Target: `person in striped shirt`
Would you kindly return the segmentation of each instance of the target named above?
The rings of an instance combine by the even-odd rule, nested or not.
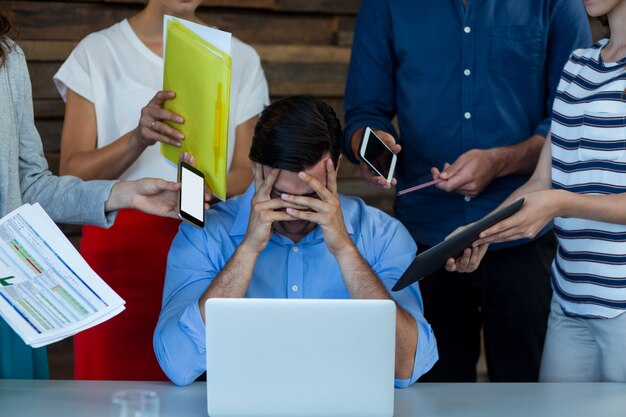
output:
[[[470,272],[476,269],[489,244],[533,237],[548,223],[554,219],[554,229],[559,241],[559,248],[552,265],[553,298],[540,372],[540,381],[626,381],[626,309],[626,23],[626,0],[582,0],[590,16],[600,18],[608,25],[612,35],[589,48],[574,51],[564,67],[553,108],[550,140],[546,141],[536,169],[530,180],[511,195],[501,206],[523,197],[526,201],[520,212],[484,231],[476,242],[458,259],[449,259],[445,268],[450,271]]]

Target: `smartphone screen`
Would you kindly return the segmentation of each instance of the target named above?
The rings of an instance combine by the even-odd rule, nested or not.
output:
[[[364,137],[362,143],[365,147],[365,149],[361,149],[361,155],[372,168],[385,178],[388,179],[390,175],[390,171],[395,164],[393,163],[396,156],[371,129],[367,128],[364,133]]]
[[[181,184],[179,204],[179,216],[184,220],[186,220],[199,227],[203,227],[204,223],[204,175],[198,170],[186,163],[182,162],[179,165],[179,180]]]

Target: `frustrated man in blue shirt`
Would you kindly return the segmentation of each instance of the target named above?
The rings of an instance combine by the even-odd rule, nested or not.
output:
[[[160,366],[176,385],[188,385],[205,371],[204,303],[210,297],[394,299],[397,306],[396,329],[396,387],[406,387],[431,368],[438,358],[435,339],[423,315],[422,301],[417,284],[393,295],[390,290],[414,258],[416,247],[408,231],[396,220],[356,198],[338,195],[336,177],[341,145],[341,126],[331,107],[317,99],[295,96],[275,102],[264,110],[257,124],[250,153],[255,180],[246,193],[217,205],[205,214],[205,226],[202,230],[183,223],[169,252],[162,309],[154,337],[154,347]]]
[[[534,168],[549,128],[551,107],[561,71],[572,50],[591,44],[587,16],[580,0],[363,0],[357,19],[345,99],[346,127],[344,137],[344,152],[354,163],[362,129],[369,125],[399,153],[396,171],[398,191],[434,178],[445,180],[433,187],[400,196],[395,201],[395,212],[423,251],[441,241],[457,227],[478,220],[494,209],[512,192],[527,181]],[[480,333],[483,329],[490,381],[537,381],[551,298],[549,271],[555,248],[554,234],[545,232],[533,242],[519,241],[506,247],[491,247],[479,269],[468,276],[442,271],[425,278],[421,283],[426,315],[437,337],[441,359],[423,380],[446,381],[475,381],[480,347]],[[376,177],[361,163],[362,175],[368,183],[381,188],[390,188],[382,177]],[[392,122],[397,115],[398,133]]]

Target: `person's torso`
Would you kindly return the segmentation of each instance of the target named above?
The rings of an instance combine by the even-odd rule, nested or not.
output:
[[[529,139],[539,124],[549,116],[548,51],[553,29],[552,23],[555,0],[531,0],[522,2],[511,0],[469,0],[465,8],[461,0],[427,0],[423,1],[399,0],[390,3],[394,46],[396,87],[395,92],[401,148],[396,174],[400,191],[427,179],[432,166],[441,169],[445,163],[454,163],[461,154],[473,149],[486,149],[516,144]],[[457,193],[446,193],[433,187],[400,197],[396,201],[396,214],[410,230],[417,241],[429,245],[436,244],[458,226],[478,220],[496,207],[512,192],[528,179],[527,174],[495,178],[476,198],[469,200]]]
[[[163,59],[148,48],[135,33],[126,19],[106,29],[92,34],[90,41],[84,45],[88,61],[89,73],[97,122],[97,148],[103,148],[138,126],[142,108],[163,88]],[[176,166],[160,154],[160,142],[147,148],[139,157],[122,175],[120,179],[136,179],[144,177],[158,177],[176,181]],[[240,99],[239,94],[242,82],[244,66],[248,61],[248,57],[243,57],[248,51],[244,50],[240,41],[233,38],[231,55],[232,59],[230,110],[228,145],[228,168],[232,160],[235,138],[235,130],[238,122],[236,118]]]
[[[337,260],[325,244],[322,229],[318,226],[296,243],[282,235],[273,231],[267,245],[257,258],[252,279],[246,293],[246,297],[257,298],[307,298],[346,299],[350,297]],[[210,255],[211,261],[217,270],[221,270],[232,256],[245,237],[250,210],[249,205],[254,190],[252,186],[245,194],[235,197],[217,205],[206,214],[205,223],[211,225],[207,231],[210,235],[206,242],[219,243],[219,255]],[[340,198],[347,230],[359,252],[368,264],[373,265],[378,261],[377,245],[373,238],[375,234],[384,235],[383,229],[389,230],[392,222],[398,222],[374,208],[366,206],[360,199],[341,195]]]
[[[565,66],[553,108],[552,137],[552,188],[583,194],[594,195],[620,194],[626,191],[626,58],[616,63],[604,63],[600,55],[601,47],[607,43],[605,39],[590,48],[576,51]],[[626,264],[626,225],[609,223],[576,218],[558,218],[554,222],[554,230],[559,240],[559,248],[553,267],[553,285],[559,301],[567,313],[590,317],[612,317],[626,310]]]
[[[5,62],[0,68],[0,116],[0,146],[2,150],[0,154],[0,218],[22,204],[19,182],[19,150],[20,144],[18,115],[16,111],[24,105],[17,102],[19,99],[13,90],[15,85],[20,85],[22,81],[19,76],[19,71],[21,66],[19,61],[25,61],[22,51],[12,50],[5,58]],[[13,42],[8,42],[12,48],[17,48]]]

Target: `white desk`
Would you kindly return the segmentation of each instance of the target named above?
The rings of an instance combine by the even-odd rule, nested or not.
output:
[[[626,417],[626,384],[616,383],[542,384],[416,384],[410,388],[396,391],[394,417],[478,417],[562,417]],[[63,381],[0,380],[0,417],[108,417],[110,413],[110,398],[113,392],[125,389],[147,389],[157,391],[161,400],[161,417],[206,417],[206,406],[205,383],[198,383],[182,388],[163,382]]]

